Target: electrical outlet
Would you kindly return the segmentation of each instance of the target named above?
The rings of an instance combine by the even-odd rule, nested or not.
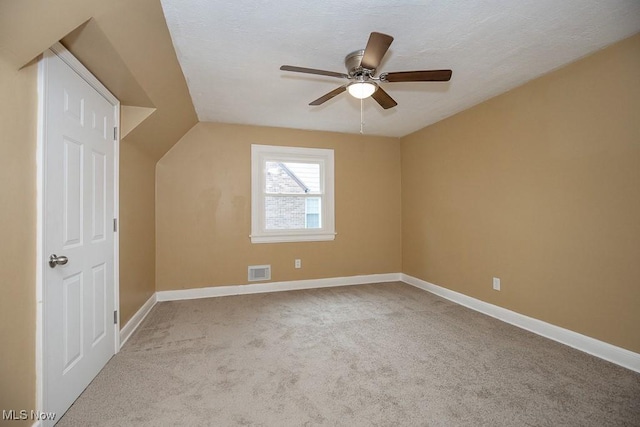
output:
[[[501,290],[501,283],[500,278],[493,277],[493,289],[499,291]]]
[[[295,263],[294,264],[296,269],[300,269],[301,267],[301,260],[299,259],[295,259]]]

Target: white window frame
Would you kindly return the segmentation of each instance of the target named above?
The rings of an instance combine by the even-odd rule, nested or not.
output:
[[[252,144],[251,148],[252,160],[252,226],[250,238],[252,243],[300,242],[311,241],[329,241],[335,239],[334,184],[334,150],[328,149],[276,146]],[[321,228],[309,229],[267,230],[265,224],[266,169],[266,162],[299,163],[320,163],[320,194],[315,196],[321,198]]]

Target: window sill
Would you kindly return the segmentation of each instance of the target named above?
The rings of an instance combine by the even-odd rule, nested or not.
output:
[[[250,235],[251,243],[285,243],[302,242],[325,241],[332,241],[335,239],[336,233],[330,232],[332,233],[303,234],[288,234],[266,235]]]

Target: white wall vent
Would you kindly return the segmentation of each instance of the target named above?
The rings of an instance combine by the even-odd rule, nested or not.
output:
[[[260,281],[271,280],[271,265],[259,265],[255,266],[248,266],[248,281],[252,282],[253,281]]]

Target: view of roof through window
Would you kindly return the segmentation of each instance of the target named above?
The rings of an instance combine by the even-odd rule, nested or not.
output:
[[[266,192],[272,194],[291,193],[295,194],[300,193],[320,193],[320,165],[317,163],[304,163],[282,162],[268,161],[266,164],[267,173],[266,180]]]

